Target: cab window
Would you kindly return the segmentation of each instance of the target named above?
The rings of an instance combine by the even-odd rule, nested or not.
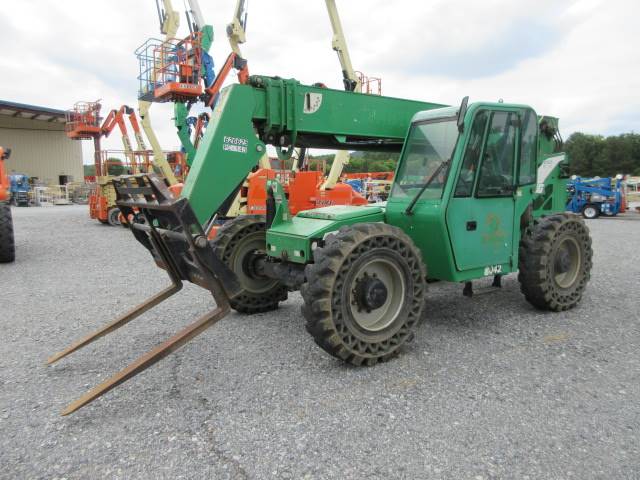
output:
[[[448,167],[458,136],[456,117],[448,117],[414,124],[410,130],[395,181],[394,181],[391,194],[392,198],[405,198],[420,194],[420,198],[431,199],[441,198],[442,192],[447,179],[449,169]]]
[[[537,153],[537,117],[534,111],[530,110],[525,110],[523,117],[521,138],[520,163],[518,179],[518,185],[526,185],[535,183],[536,179],[536,171],[537,167],[536,163]]]
[[[490,123],[479,173],[477,192],[476,197],[511,196],[513,192],[514,166],[517,133],[518,115],[514,112],[493,112]]]
[[[455,197],[468,197],[471,195],[482,150],[485,131],[489,116],[488,111],[481,111],[476,114],[469,136],[469,138],[465,152],[463,162],[454,193]]]

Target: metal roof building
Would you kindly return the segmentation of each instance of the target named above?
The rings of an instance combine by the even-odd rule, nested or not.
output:
[[[12,150],[11,156],[6,162],[8,173],[21,173],[38,179],[46,184],[64,184],[71,181],[83,181],[84,179],[81,142],[68,139],[65,134],[65,112],[61,110],[0,100],[0,145]]]

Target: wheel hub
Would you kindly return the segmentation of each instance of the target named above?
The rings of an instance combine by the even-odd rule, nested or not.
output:
[[[257,264],[258,260],[264,257],[264,253],[263,253],[258,250],[253,250],[246,253],[242,259],[242,270],[245,275],[250,278],[254,279],[265,278],[264,276],[259,273],[258,266]]]
[[[380,331],[392,324],[400,313],[404,300],[406,286],[403,275],[399,267],[391,260],[384,258],[372,258],[359,267],[350,283],[350,306],[351,314],[356,324],[365,331],[372,332]]]
[[[365,271],[364,276],[357,280],[354,295],[359,311],[365,310],[368,313],[384,305],[388,296],[388,290],[384,283],[374,274],[370,277]]]
[[[258,264],[258,260],[264,256],[264,245],[265,241],[264,236],[261,232],[254,232],[239,240],[238,244],[234,246],[233,253],[229,263],[230,268],[235,272],[243,287],[246,291],[256,294],[262,293],[270,290],[277,281],[268,278],[261,274]]]
[[[553,261],[554,278],[557,285],[561,288],[571,288],[579,275],[582,256],[577,241],[571,237],[567,237],[562,240],[556,251]]]
[[[571,267],[572,262],[572,258],[570,254],[566,248],[562,248],[558,253],[555,260],[555,271],[558,273],[564,273],[568,272]]]

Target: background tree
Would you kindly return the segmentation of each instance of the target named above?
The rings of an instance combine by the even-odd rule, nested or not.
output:
[[[623,174],[640,175],[640,134],[630,133],[606,137],[599,135],[592,135],[576,132],[569,137],[565,144],[565,150],[569,156],[571,174],[587,177],[599,176],[601,177],[614,176],[619,173]]]
[[[349,164],[345,166],[343,172],[348,173],[374,172],[389,171],[394,171],[396,166],[399,155],[394,153],[376,152],[351,152],[351,156]],[[329,169],[333,160],[333,155],[328,155],[312,156],[312,165],[321,164],[324,160]]]

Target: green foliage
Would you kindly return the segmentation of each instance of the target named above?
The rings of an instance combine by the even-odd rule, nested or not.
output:
[[[85,165],[87,164],[83,165],[84,169],[84,175],[85,177],[90,176],[95,176],[96,172],[95,169],[95,165]]]
[[[398,160],[399,154],[395,153],[375,152],[351,152],[350,162],[345,167],[343,171],[347,173],[374,172],[389,171],[394,171]],[[312,165],[321,165],[325,160],[329,169],[335,155],[328,155],[312,156]]]
[[[599,135],[591,135],[577,132],[571,135],[565,143],[565,151],[569,154],[570,170],[571,174],[589,177],[598,176],[603,177],[614,176],[619,173],[623,174],[640,175],[640,134],[630,133],[606,137]]]
[[[121,159],[113,157],[109,157],[104,164],[107,170],[107,174],[113,176],[117,176],[122,175],[128,173]],[[84,176],[96,176],[95,165],[91,165],[83,165],[84,171]]]
[[[125,168],[121,159],[110,157],[105,163],[107,174],[111,176],[117,176],[125,174]]]

